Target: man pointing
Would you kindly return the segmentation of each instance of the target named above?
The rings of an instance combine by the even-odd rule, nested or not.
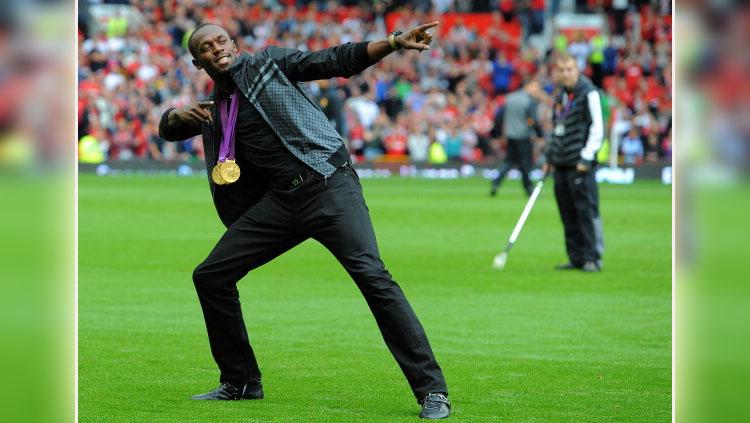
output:
[[[355,75],[397,49],[428,50],[432,37],[427,30],[439,24],[432,22],[404,32],[397,31],[380,41],[350,43],[313,52],[308,52],[271,46],[254,54],[240,53],[226,31],[218,25],[202,24],[192,33],[188,43],[195,67],[204,70],[216,83],[212,99],[163,112],[159,133],[164,139],[175,141],[202,134],[211,191],[219,216],[227,229],[207,258],[194,270],[193,278],[205,319],[212,354],[220,370],[219,388],[193,399],[215,400],[263,399],[261,374],[245,329],[236,284],[246,274],[309,238],[317,240],[333,254],[354,280],[372,311],[386,344],[401,368],[417,400],[422,406],[420,418],[444,418],[450,415],[447,386],[421,324],[404,295],[380,259],[376,240],[357,174],[351,166],[343,140],[300,82]]]

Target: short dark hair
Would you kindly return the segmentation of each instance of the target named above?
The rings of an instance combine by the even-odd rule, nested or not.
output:
[[[194,47],[193,44],[194,35],[201,29],[208,26],[216,26],[223,29],[220,25],[213,23],[201,23],[192,30],[194,31],[191,32],[187,42],[188,49],[193,57],[196,58],[198,53]]]
[[[571,61],[576,62],[576,61],[575,57],[570,54],[569,52],[565,51],[559,51],[561,52],[557,52],[555,59],[555,63],[566,63]]]

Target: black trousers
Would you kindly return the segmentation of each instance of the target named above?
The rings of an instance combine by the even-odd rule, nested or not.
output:
[[[533,190],[533,186],[529,176],[531,168],[533,150],[531,141],[528,139],[512,139],[508,138],[507,153],[505,159],[499,168],[499,174],[492,182],[492,191],[495,192],[501,184],[505,177],[508,171],[514,167],[518,168],[521,173],[523,185],[528,196]]]
[[[554,174],[554,191],[564,229],[567,254],[571,263],[581,266],[588,261],[593,261],[600,265],[604,247],[602,225],[599,210],[599,196],[594,169],[584,173],[579,172],[574,168],[556,168]]]
[[[386,269],[380,258],[376,240],[358,176],[350,166],[345,165],[327,180],[316,174],[290,190],[271,190],[255,205],[230,226],[206,259],[194,271],[193,278],[205,319],[211,351],[221,373],[220,381],[239,385],[260,379],[261,374],[248,338],[241,310],[237,282],[251,270],[264,264],[312,236],[332,252],[356,283],[373,314],[387,346],[403,371],[417,400],[432,392],[447,392],[445,381],[422,326],[402,291]]]

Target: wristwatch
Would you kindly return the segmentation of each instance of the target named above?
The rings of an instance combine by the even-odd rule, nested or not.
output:
[[[398,50],[402,47],[400,45],[396,43],[395,38],[404,33],[401,31],[397,30],[388,34],[387,37],[388,41],[390,45],[393,50]]]

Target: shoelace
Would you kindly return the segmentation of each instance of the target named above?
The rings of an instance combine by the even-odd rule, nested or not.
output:
[[[431,401],[429,400],[425,402],[425,408],[428,409],[432,409],[437,410],[441,408],[441,405],[442,403],[435,401]]]
[[[211,393],[217,396],[223,395],[232,397],[236,395],[235,388],[231,385],[223,383],[222,383]]]
[[[424,408],[437,410],[440,409],[442,404],[448,405],[447,399],[445,396],[437,394],[430,394],[425,397],[424,404]]]

